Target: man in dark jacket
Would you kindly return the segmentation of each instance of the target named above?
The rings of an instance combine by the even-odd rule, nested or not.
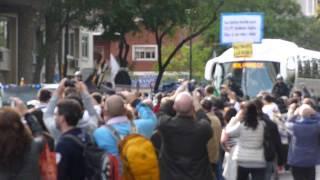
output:
[[[173,118],[170,113],[163,110],[172,108],[162,108],[158,115],[160,122],[158,129],[163,139],[162,146],[160,153],[160,170],[161,180],[212,180],[213,178],[207,150],[207,143],[212,135],[212,130],[210,126],[209,121],[204,111],[201,110],[200,99],[199,93],[193,97],[185,91],[181,93],[176,93],[176,97],[173,106],[177,114]],[[168,105],[169,103],[162,103]]]
[[[69,99],[65,99],[58,103],[57,108],[56,124],[58,129],[63,133],[59,140],[56,149],[57,154],[58,152],[58,180],[85,180],[85,160],[83,154],[83,147],[71,137],[77,138],[85,144],[89,143],[90,139],[88,134],[84,133],[82,129],[76,128],[76,124],[77,125],[82,116],[82,112],[80,104],[75,100]]]
[[[238,97],[242,97],[244,96],[243,91],[242,91],[240,86],[235,82],[235,78],[230,74],[228,74],[226,80],[227,78],[227,84],[229,88],[231,91],[235,92]]]
[[[276,78],[277,81],[275,85],[273,86],[272,91],[272,95],[276,98],[278,98],[282,96],[287,96],[288,98],[290,91],[286,84],[284,83],[283,78],[279,73]]]

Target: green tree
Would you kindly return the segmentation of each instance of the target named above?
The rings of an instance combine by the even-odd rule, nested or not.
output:
[[[65,29],[67,37],[69,28],[71,24],[80,25],[87,17],[93,9],[95,4],[101,0],[47,0],[43,9],[41,13],[42,13],[45,24],[45,34],[38,30],[38,45],[39,43],[37,62],[34,75],[34,82],[37,83],[40,81],[40,75],[42,67],[45,66],[45,76],[46,82],[53,82],[54,75],[55,71],[56,61],[56,55],[58,54],[59,46],[59,42],[61,41],[62,33],[63,29]],[[69,65],[65,57],[64,77],[66,74],[66,67]],[[58,58],[59,70],[61,70],[61,58]],[[65,54],[68,54],[68,49],[66,45]],[[45,41],[42,40],[42,36],[45,36]],[[66,44],[68,44],[68,38],[66,38]]]
[[[193,78],[199,81],[203,80],[204,71],[203,70],[203,66],[204,68],[206,62],[211,56],[212,51],[210,47],[204,44],[204,40],[199,38],[196,41],[193,45],[192,50],[192,65],[191,65],[193,73]],[[189,57],[190,49],[189,45],[184,45],[180,50],[173,58],[171,62],[167,67],[166,71],[172,72],[176,72],[179,75],[183,76],[185,72],[189,72]],[[175,47],[172,45],[164,47],[163,50],[163,56],[165,60],[168,57]],[[155,69],[158,69],[157,65]]]
[[[158,48],[158,76],[155,84],[154,91],[158,90],[162,77],[167,68],[172,61],[174,57],[183,46],[186,43],[190,40],[198,36],[210,27],[210,25],[218,19],[218,9],[223,5],[223,1],[204,0],[200,1],[188,0],[140,0],[139,12],[144,22],[142,22],[147,30],[154,33],[155,38]],[[172,51],[167,57],[163,57],[163,43],[165,37],[170,37],[169,35],[174,33],[185,28],[186,27],[190,27],[189,30],[188,35],[183,38],[179,43],[175,45]]]
[[[320,33],[319,35],[320,22],[318,18],[312,17],[303,17],[305,18],[301,18],[300,22],[304,25],[305,29],[304,27],[297,36],[296,34],[295,41],[299,46],[300,46],[304,48],[320,51]]]
[[[294,42],[303,47],[314,49],[319,49],[320,45],[320,37],[317,36],[320,23],[316,21],[316,18],[309,18],[302,15],[300,7],[295,0],[285,0],[281,1],[273,0],[229,0],[224,3],[223,7],[219,9],[219,15],[223,12],[263,12],[265,17],[264,32],[264,38],[279,38]],[[208,48],[207,52],[202,49],[193,48],[193,54],[205,54],[202,60],[204,62],[211,58],[214,50],[218,54],[220,54],[230,46],[219,45],[220,21],[220,15],[219,18],[215,23],[202,34],[200,39],[197,39],[197,43],[204,47]],[[204,71],[205,63],[200,69],[200,73]],[[194,58],[194,62],[199,59]]]
[[[130,47],[126,39],[126,34],[135,32],[139,30],[139,23],[140,19],[138,17],[138,0],[117,0],[112,2],[109,6],[102,5],[96,6],[96,12],[91,21],[88,22],[87,26],[93,28],[98,27],[96,26],[102,25],[104,29],[103,37],[107,40],[114,41],[119,41],[119,49],[117,57],[119,61],[121,67],[127,67],[128,65],[127,58]]]

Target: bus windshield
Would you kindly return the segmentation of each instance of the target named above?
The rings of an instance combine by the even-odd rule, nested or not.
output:
[[[266,91],[271,92],[273,85],[276,80],[276,76],[280,70],[280,63],[274,62],[249,61],[240,61],[236,62],[231,62],[220,64],[222,65],[223,79],[224,84],[227,76],[233,75],[232,76],[236,84],[241,87],[244,95],[251,97],[255,97],[258,93],[262,91]]]

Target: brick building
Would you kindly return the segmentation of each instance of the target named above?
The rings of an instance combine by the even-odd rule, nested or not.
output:
[[[135,79],[140,79],[140,81],[148,81],[144,83],[152,83],[155,79],[157,75],[157,71],[158,49],[155,38],[154,34],[144,29],[143,28],[140,32],[136,33],[130,33],[126,35],[126,40],[130,47],[127,59],[128,61],[128,68],[132,78]],[[108,59],[111,54],[117,57],[119,48],[118,47],[118,42],[111,42],[103,39],[99,36],[94,37],[95,51],[101,53],[104,58]],[[165,38],[163,44],[163,48],[170,44],[178,44],[186,35],[184,31],[182,30],[173,37]]]

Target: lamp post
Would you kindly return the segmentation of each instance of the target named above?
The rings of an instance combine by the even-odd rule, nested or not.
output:
[[[192,37],[189,42],[189,80],[192,80]],[[185,10],[186,14],[190,17],[188,17],[189,31],[190,35],[192,32],[191,21],[191,17],[192,9],[187,9]]]

